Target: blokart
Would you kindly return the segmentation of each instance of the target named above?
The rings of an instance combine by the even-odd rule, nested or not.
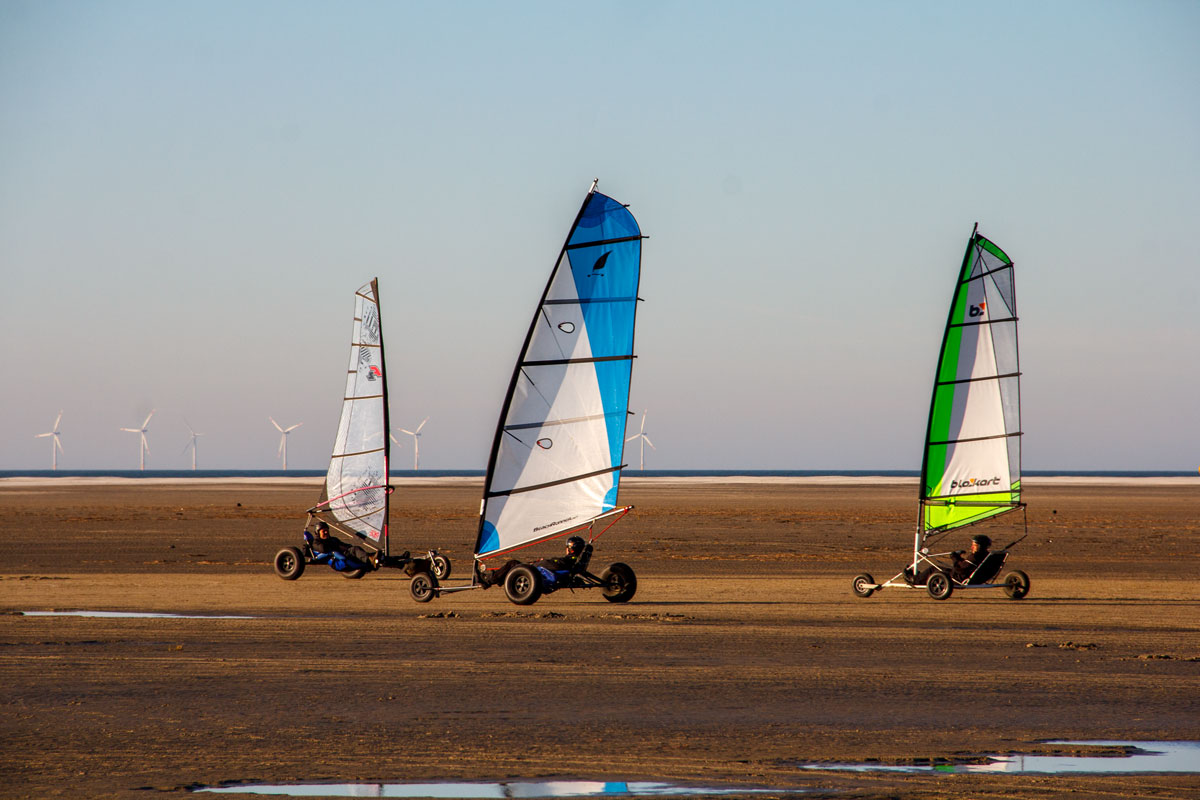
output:
[[[384,568],[401,568],[409,577],[426,572],[438,580],[449,578],[453,565],[448,557],[431,549],[422,557],[412,557],[406,552],[398,556],[389,556],[379,551],[378,566],[362,562],[345,553],[318,553],[313,550],[314,533],[306,527],[303,533],[303,544],[298,547],[285,547],[277,552],[274,561],[275,572],[284,580],[295,580],[301,577],[307,565],[326,565],[347,579],[360,579],[369,572]],[[356,536],[357,544],[366,545],[368,541]],[[331,535],[335,535],[331,523]],[[344,534],[341,539],[346,542]]]
[[[931,597],[937,600],[946,600],[956,590],[1001,589],[1011,599],[1020,600],[1028,595],[1030,588],[1030,579],[1024,571],[1014,570],[1006,573],[1000,581],[996,580],[1008,558],[1012,543],[1000,550],[990,552],[963,581],[954,579],[950,566],[932,559],[950,557],[953,552],[929,553],[926,547],[917,552],[913,563],[885,582],[877,583],[870,574],[864,573],[855,577],[852,583],[852,590],[857,596],[865,598],[884,588],[902,588],[925,589]],[[924,582],[918,582],[913,578],[928,568],[932,568]]]

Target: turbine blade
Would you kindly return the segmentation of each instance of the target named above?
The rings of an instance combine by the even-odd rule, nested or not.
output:
[[[65,450],[64,450],[58,437],[55,437],[54,442],[55,446],[57,447],[58,451],[65,454]]]
[[[63,415],[63,411],[61,409],[53,427],[54,431],[57,431]]]
[[[416,434],[412,431],[407,430],[402,428],[400,432],[405,434],[415,436]]]
[[[428,415],[417,427],[415,433],[419,433],[424,426],[428,421],[430,417]]]
[[[282,432],[283,430],[279,425],[273,418],[269,416],[269,419],[272,424],[276,427],[276,429]]]
[[[648,436],[645,436],[645,441],[651,448],[656,450],[656,448]]]
[[[50,436],[52,436],[55,434],[53,432],[49,432],[47,433],[43,433],[35,435],[35,438],[42,438]]]
[[[304,423],[298,423],[296,424],[291,426],[283,431],[285,433],[289,433],[293,430],[301,426]]]
[[[153,416],[156,411],[156,409],[150,412],[143,423],[142,429],[146,429],[150,420]]]

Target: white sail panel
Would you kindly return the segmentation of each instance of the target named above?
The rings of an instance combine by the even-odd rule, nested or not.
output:
[[[377,547],[386,547],[388,462],[386,388],[382,330],[376,280],[356,291],[350,355],[341,417],[319,509],[332,516],[335,529],[342,533],[361,536]]]
[[[496,554],[583,525],[615,507],[623,450],[633,352],[633,336],[640,269],[641,234],[630,212],[610,198],[594,192],[588,196],[552,272],[513,375],[489,465],[476,555]]]

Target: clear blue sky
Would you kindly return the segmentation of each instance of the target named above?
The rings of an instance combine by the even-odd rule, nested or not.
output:
[[[153,407],[148,468],[187,467],[185,418],[201,432],[201,468],[274,468],[278,435],[267,419],[303,424],[289,440],[290,467],[324,468],[339,414],[354,288],[380,277],[395,424],[412,427],[427,415],[421,462],[430,468],[483,468],[514,358],[553,261],[590,181],[631,207],[647,235],[632,406],[649,408],[647,468],[918,468],[932,375],[956,269],[973,223],[1014,257],[1021,324],[1025,466],[1032,469],[1195,469],[1200,462],[1200,263],[1193,240],[1200,216],[1200,7],[1193,2],[481,2],[0,2],[0,369],[7,379],[0,406],[0,469],[49,467],[48,429],[63,408],[63,468],[136,468],[136,427]],[[411,452],[396,448],[396,466],[411,466]]]

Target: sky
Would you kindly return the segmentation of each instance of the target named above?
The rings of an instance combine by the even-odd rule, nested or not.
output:
[[[429,416],[421,441],[422,468],[483,470],[517,352],[567,231],[593,179],[638,218],[645,240],[631,408],[646,415],[647,469],[919,469],[932,378],[954,280],[974,223],[1014,259],[1020,324],[1025,469],[1196,469],[1200,462],[1200,262],[1193,244],[1200,208],[1200,4],[1183,0],[1016,2],[389,2],[0,0],[0,373],[0,469],[48,469],[51,429],[62,409],[60,469],[136,469],[139,424],[152,409],[147,469],[189,468],[188,425],[198,432],[201,469],[277,469],[279,436],[267,417],[290,426],[289,468],[324,469],[337,430],[355,289],[379,277],[394,426],[411,428]],[[411,467],[411,445],[394,448],[394,467]]]

